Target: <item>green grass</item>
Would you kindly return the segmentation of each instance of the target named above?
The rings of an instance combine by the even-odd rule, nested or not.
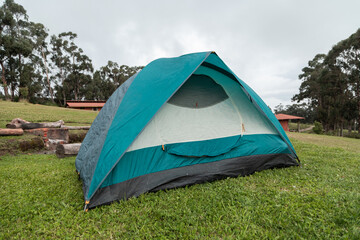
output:
[[[48,239],[52,238],[67,239],[184,239],[360,239],[360,153],[351,147],[347,150],[348,139],[332,137],[329,144],[318,142],[306,142],[300,134],[291,135],[291,138],[302,162],[302,166],[289,168],[263,171],[247,177],[234,178],[183,188],[144,194],[139,197],[83,212],[83,197],[81,187],[81,182],[77,180],[74,164],[75,158],[58,159],[53,155],[33,155],[1,156],[0,165],[0,239],[14,238],[21,239]],[[359,148],[360,143],[358,139],[352,146]],[[328,141],[327,136],[321,136],[324,142]]]
[[[28,103],[26,102],[16,102],[4,101],[0,100],[0,128],[5,128],[6,124],[10,122],[13,118],[21,118],[33,122],[49,122],[61,120],[64,120],[66,125],[90,125],[96,117],[98,112],[92,111],[70,109],[66,108],[49,106]]]
[[[298,130],[298,126],[297,122],[293,122],[289,121],[289,129],[292,130],[296,131]],[[305,129],[310,127],[314,125],[313,124],[301,123],[300,124],[300,129]]]
[[[60,120],[64,120],[66,125],[78,126],[81,125],[90,125],[99,112],[91,111],[70,109],[66,108],[33,104],[26,102],[13,102],[0,100],[0,128],[5,128],[7,123],[8,123],[15,118],[21,118],[33,122],[51,122]],[[0,156],[7,153],[13,154],[21,152],[19,146],[22,141],[30,141],[35,136],[27,134],[20,136],[10,136],[6,137],[0,136]],[[83,133],[83,130],[70,130],[70,134],[76,134]],[[34,151],[38,151],[36,148]]]
[[[360,141],[359,139],[351,138],[339,137],[326,135],[310,134],[291,132],[287,132],[288,136],[293,139],[308,143],[312,143],[321,146],[326,146],[344,149],[344,150],[352,152],[359,153],[360,155]]]

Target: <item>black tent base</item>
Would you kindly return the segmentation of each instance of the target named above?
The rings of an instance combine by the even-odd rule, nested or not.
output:
[[[106,205],[118,200],[125,200],[132,197],[136,197],[147,192],[155,192],[161,190],[188,186],[200,183],[209,182],[230,177],[246,176],[266,169],[287,167],[300,165],[291,154],[267,154],[232,158],[214,162],[199,164],[172,169],[162,171],[148,174],[133,178],[123,182],[105,187],[98,190],[84,209],[90,209],[102,205]]]

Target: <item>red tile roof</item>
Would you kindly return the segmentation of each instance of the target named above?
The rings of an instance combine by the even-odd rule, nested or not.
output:
[[[66,105],[71,108],[84,107],[103,107],[106,101],[67,101]]]
[[[305,119],[304,117],[300,117],[291,115],[283,114],[277,114],[275,115],[278,120],[285,120],[300,119]]]

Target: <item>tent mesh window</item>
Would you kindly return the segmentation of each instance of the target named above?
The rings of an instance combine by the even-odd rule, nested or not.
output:
[[[217,84],[211,77],[204,75],[197,75],[193,74],[184,84],[171,98],[168,103],[181,107],[192,108],[203,108],[212,106],[217,104],[229,98],[221,85]]]

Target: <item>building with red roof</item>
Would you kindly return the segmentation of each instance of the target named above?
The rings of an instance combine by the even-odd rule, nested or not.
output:
[[[100,111],[106,102],[107,101],[99,100],[100,101],[94,100],[87,100],[83,101],[73,100],[68,100],[66,103],[66,107],[75,109],[79,109],[96,111]]]
[[[277,114],[275,115],[278,120],[285,131],[290,131],[289,128],[289,120],[299,120],[304,119],[304,117],[295,116],[291,115],[283,114]],[[299,121],[298,122],[298,132],[299,130]]]

